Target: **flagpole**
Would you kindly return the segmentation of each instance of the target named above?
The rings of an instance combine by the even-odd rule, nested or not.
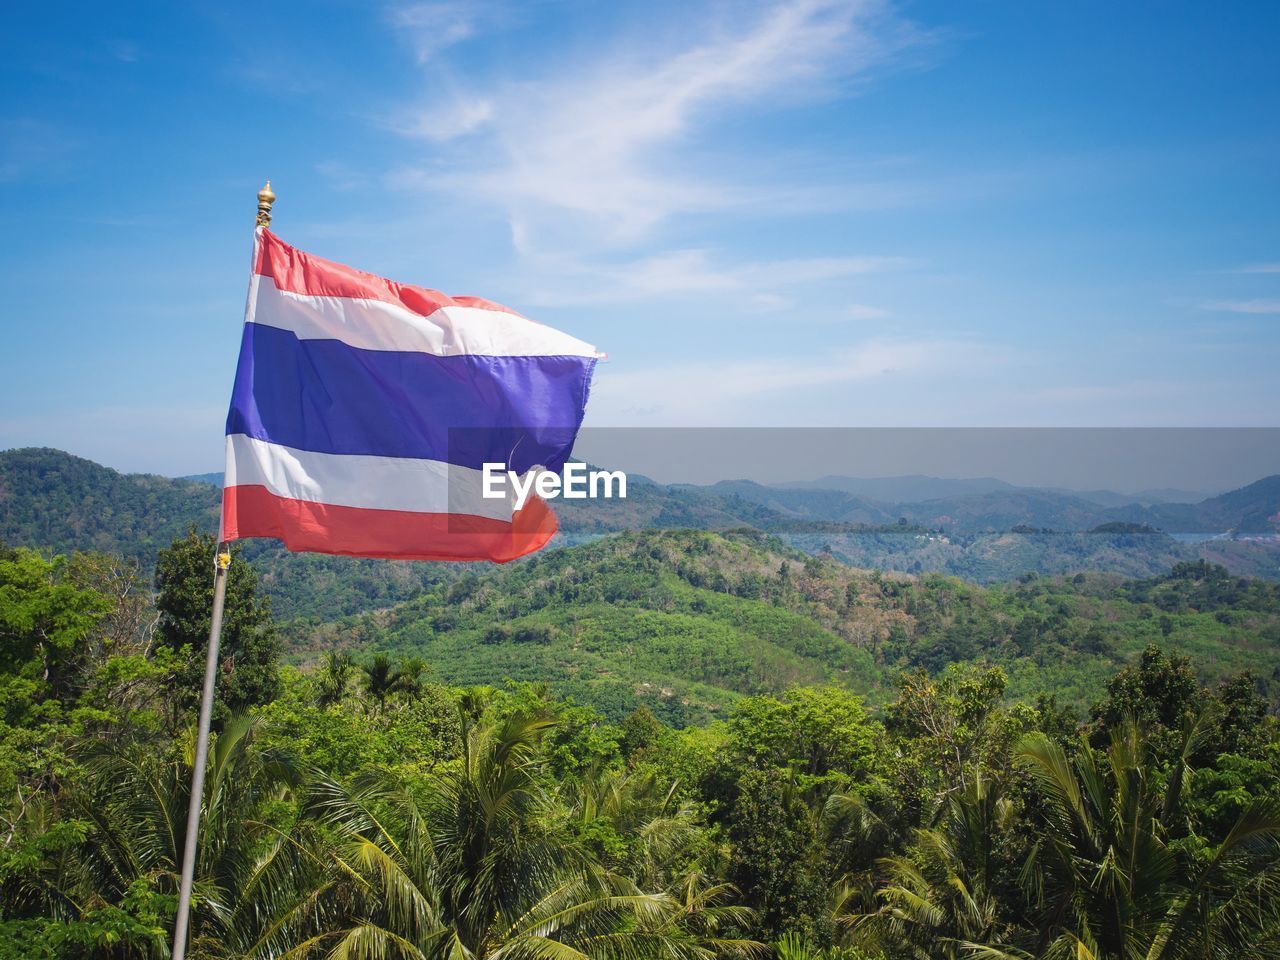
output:
[[[224,543],[217,553],[213,606],[199,719],[197,741],[192,776],[178,906],[172,955],[173,960],[183,960],[186,950],[190,904],[197,855],[199,823],[202,804],[209,736],[218,662],[220,635],[226,591],[227,569],[231,558]]]
[[[204,679],[200,706],[196,747],[192,775],[178,904],[171,960],[183,960],[186,954],[191,897],[198,851],[198,838],[213,704],[217,674],[221,631],[228,573],[231,557],[228,543],[219,543],[215,564],[214,593]],[[276,198],[268,180],[258,195],[257,226],[265,228],[270,224],[272,206]]]

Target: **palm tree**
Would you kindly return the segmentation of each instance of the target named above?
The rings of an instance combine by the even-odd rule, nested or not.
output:
[[[323,708],[339,704],[345,694],[350,676],[355,667],[355,660],[348,651],[330,651],[324,657],[318,679],[317,706]]]
[[[1274,956],[1280,937],[1280,804],[1260,801],[1247,808],[1218,845],[1201,841],[1201,849],[1192,853],[1169,844],[1167,816],[1178,806],[1169,796],[1186,775],[1178,770],[1167,784],[1153,780],[1144,730],[1131,720],[1113,732],[1109,749],[1100,756],[1083,743],[1073,763],[1058,744],[1037,733],[1022,742],[1017,756],[1038,784],[1046,803],[1041,854],[1032,882],[1043,891],[1042,935],[1035,953],[1047,958],[1070,957],[1086,960],[1177,960],[1215,957],[1251,960]],[[1183,757],[1189,755],[1196,728],[1191,724],[1184,732]]]
[[[810,944],[799,934],[793,931],[783,935],[772,947],[776,960],[883,960],[884,955],[877,952],[868,952],[857,946],[841,946],[822,949],[816,948]]]
[[[379,713],[384,712],[388,698],[397,693],[403,693],[412,698],[420,694],[424,676],[429,669],[427,662],[417,657],[403,658],[395,665],[386,654],[378,653],[362,666],[366,693],[377,701]]]
[[[703,891],[702,908],[687,914],[671,895],[642,893],[630,880],[599,865],[564,833],[565,812],[543,786],[540,738],[552,721],[539,716],[513,716],[498,724],[470,725],[464,735],[463,755],[457,769],[421,790],[385,774],[366,777],[349,789],[328,779],[318,782],[308,810],[339,837],[335,871],[346,878],[327,908],[332,919],[288,954],[292,957],[322,956],[336,960],[411,958],[418,960],[637,960],[641,959],[708,960],[715,952],[707,933],[714,925],[723,891]]]
[[[1016,809],[997,783],[978,767],[967,779],[962,793],[949,797],[937,825],[915,831],[913,842],[907,854],[881,859],[879,865],[887,881],[875,894],[880,906],[869,913],[848,913],[840,920],[851,929],[872,933],[881,943],[901,945],[921,960],[955,960],[968,954],[972,944],[1006,943],[1015,928],[1002,905],[1002,880],[1007,868],[997,849],[998,840],[1013,827]]]
[[[420,696],[425,678],[430,671],[430,667],[426,660],[416,656],[402,657],[397,664],[396,675],[396,691],[404,694],[414,700]]]
[[[391,660],[386,654],[378,653],[361,666],[364,675],[363,682],[366,693],[376,701],[379,712],[383,712],[388,698],[396,689],[397,674]]]
[[[604,824],[621,849],[604,849],[597,852],[598,863],[649,890],[662,890],[680,908],[668,917],[669,933],[696,937],[701,944],[720,955],[767,953],[765,945],[739,936],[754,925],[755,912],[736,903],[740,892],[731,884],[715,879],[725,866],[723,852],[709,843],[692,804],[677,797],[678,783],[663,783],[651,772],[592,769],[579,781],[563,786],[558,795],[574,828],[587,835]]]
[[[688,871],[669,886],[668,893],[676,909],[669,911],[663,923],[664,932],[675,941],[693,941],[701,956],[749,958],[768,955],[767,945],[744,938],[741,934],[755,925],[756,912],[735,902],[740,894],[736,887],[694,869]]]
[[[605,866],[622,872],[651,889],[661,889],[683,877],[689,863],[697,859],[703,832],[690,803],[677,799],[677,783],[660,783],[654,774],[626,770],[594,769],[586,772],[581,779],[562,784],[556,796],[568,811],[571,823],[583,836],[604,828],[613,845],[597,850],[597,857]]]
[[[199,840],[191,924],[191,956],[248,960],[278,956],[302,924],[313,920],[312,899],[323,884],[323,862],[306,838],[306,824],[288,837],[264,815],[293,791],[299,776],[284,759],[257,746],[258,726],[245,717],[231,719],[214,741],[209,760]],[[107,744],[85,759],[85,778],[68,792],[68,815],[90,824],[86,840],[77,853],[74,877],[64,894],[82,915],[96,905],[123,903],[142,894],[173,895],[177,889],[184,840],[193,747],[189,743],[182,755],[165,760],[141,744]],[[167,957],[169,930],[164,928],[128,956]]]

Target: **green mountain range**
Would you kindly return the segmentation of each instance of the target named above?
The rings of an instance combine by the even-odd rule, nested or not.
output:
[[[964,481],[912,482],[903,488],[916,493],[961,488],[954,496],[915,503],[873,502],[836,489],[767,487],[743,481],[700,487],[659,484],[632,474],[626,501],[557,501],[563,532],[556,544],[569,545],[612,532],[641,529],[729,529],[749,527],[767,532],[808,553],[826,553],[855,566],[915,573],[941,572],[988,584],[1009,580],[1027,572],[1052,575],[1105,570],[1138,577],[1159,574],[1178,562],[1208,559],[1235,573],[1280,580],[1280,539],[1266,533],[1280,511],[1280,476],[1199,503],[1111,508],[1062,492],[1005,487],[974,493]],[[96,549],[122,554],[149,568],[157,548],[192,526],[209,533],[216,529],[219,473],[179,479],[121,473],[51,448],[0,451],[0,540],[61,551]],[[460,576],[458,566],[289,554],[272,541],[253,541],[248,547],[279,613],[290,618],[340,616],[409,599],[428,587]],[[1259,532],[1186,543],[1145,528],[1201,526],[1216,532]]]
[[[1269,687],[1280,683],[1280,586],[1237,576],[1205,557],[1240,570],[1275,562],[1274,545],[1265,540],[1180,543],[1138,521],[1111,520],[1094,532],[1054,533],[1027,527],[995,533],[963,533],[901,520],[876,526],[795,517],[802,508],[815,516],[848,493],[815,489],[753,492],[741,482],[712,489],[665,486],[633,477],[628,500],[560,509],[565,531],[558,545],[506,568],[475,564],[400,563],[288,553],[271,541],[250,541],[243,554],[258,567],[297,663],[331,649],[357,647],[426,658],[444,681],[457,684],[541,680],[618,718],[643,702],[671,723],[684,724],[719,715],[743,695],[782,691],[791,685],[832,682],[883,701],[902,669],[938,670],[955,661],[993,660],[1007,667],[1015,697],[1052,690],[1065,702],[1082,707],[1097,696],[1106,677],[1151,641],[1195,655],[1209,679],[1248,667]],[[192,526],[211,532],[216,526],[218,490],[202,480],[125,475],[57,450],[0,452],[0,540],[64,552],[88,549],[119,553],[148,568],[157,548]],[[1271,511],[1275,478],[1194,506],[1237,527]],[[929,570],[964,571],[970,581],[1011,580],[989,588]],[[1024,497],[1026,492],[993,491],[952,500]]]

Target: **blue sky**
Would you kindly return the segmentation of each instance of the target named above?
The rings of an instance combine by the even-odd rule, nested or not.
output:
[[[1280,393],[1280,5],[1272,3],[654,3],[498,3],[100,4],[7,5],[0,17],[0,277],[6,290],[0,358],[0,446],[55,445],[123,469],[178,473],[216,469],[243,308],[256,189],[268,175],[278,194],[275,231],[307,250],[394,278],[501,301],[607,349],[588,415],[591,425],[895,426],[1277,425]]]

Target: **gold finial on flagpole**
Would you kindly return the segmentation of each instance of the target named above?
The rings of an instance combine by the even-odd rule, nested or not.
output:
[[[257,226],[262,227],[269,227],[271,222],[271,209],[277,197],[272,190],[269,178],[257,195],[258,201]]]

